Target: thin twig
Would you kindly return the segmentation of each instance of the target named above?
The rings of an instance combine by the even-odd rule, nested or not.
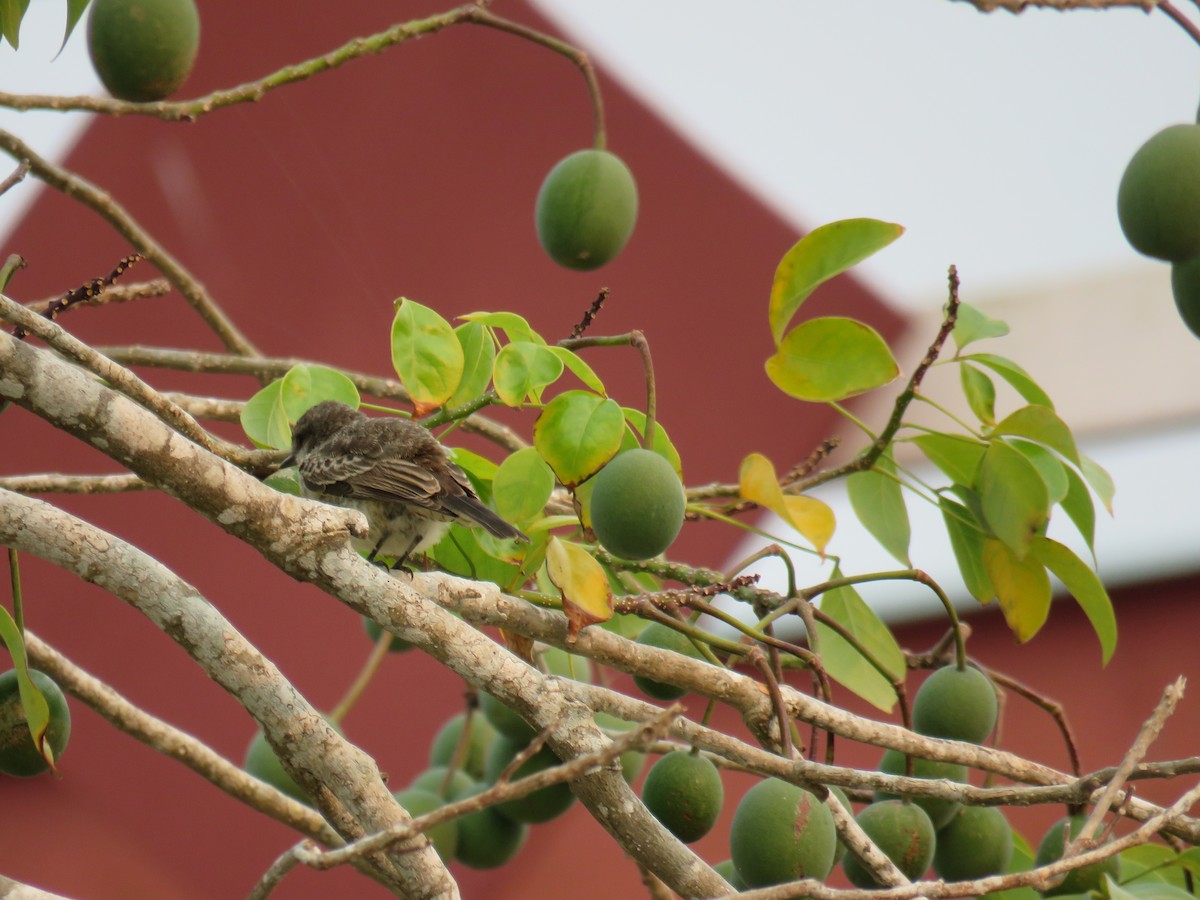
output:
[[[16,169],[0,183],[0,194],[1,196],[17,184],[23,181],[30,169],[30,164],[29,160],[25,159],[20,161]]]
[[[223,312],[200,282],[144,229],[111,195],[74,173],[40,156],[14,134],[0,128],[0,149],[15,159],[29,161],[31,173],[45,183],[96,212],[163,274],[214,331],[229,350],[244,354],[256,353],[253,345]]]

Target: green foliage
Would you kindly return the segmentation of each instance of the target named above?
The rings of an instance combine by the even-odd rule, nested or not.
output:
[[[720,775],[715,765],[707,758],[686,750],[676,750],[660,758],[648,772],[642,790],[642,799],[648,810],[683,843],[692,843],[707,834],[714,825],[723,805],[724,791]]]
[[[823,283],[847,270],[887,246],[905,231],[901,226],[871,219],[861,218],[837,221],[814,229],[787,252],[776,269],[771,291],[768,316],[773,340],[779,345],[790,322],[805,300]]]
[[[200,20],[194,0],[94,0],[88,24],[88,46],[93,65],[108,91],[116,98],[136,102],[162,101],[178,90],[189,76],[199,48]]]
[[[601,544],[614,555],[624,559],[645,560],[662,554],[674,541],[682,527],[686,502],[683,488],[675,471],[665,458],[649,450],[639,448],[618,454],[596,475],[590,503],[592,528]]]
[[[46,771],[60,758],[68,743],[71,732],[71,714],[63,692],[51,677],[37,670],[29,669],[20,677],[16,668],[0,674],[0,773],[17,777],[32,777]]]
[[[876,845],[911,882],[920,879],[929,868],[933,858],[936,842],[934,827],[925,811],[914,803],[893,799],[873,803],[860,812],[855,820]],[[881,886],[857,857],[848,853],[843,861],[843,869],[849,881],[857,887],[868,889]]]
[[[573,487],[593,475],[618,452],[624,432],[624,418],[619,405],[614,401],[589,392],[576,390],[562,393],[548,403],[534,425],[534,444],[564,486]]]
[[[804,322],[787,333],[775,354],[766,361],[766,372],[774,384],[787,394],[801,400],[819,402],[844,400],[889,383],[899,374],[899,367],[885,341],[873,328],[859,321],[840,317],[821,317]]]
[[[897,697],[891,681],[903,678],[906,666],[904,654],[892,633],[852,586],[848,585],[824,593],[820,599],[820,610],[841,625],[885,668],[890,678],[880,673],[857,648],[833,628],[821,622],[816,625],[818,647],[825,670],[830,677],[880,709],[887,711],[893,708]],[[834,578],[841,574],[835,568]]]
[[[854,512],[860,521],[885,550],[905,566],[911,566],[909,551],[911,528],[901,484],[895,473],[895,465],[889,454],[883,454],[872,469],[850,475],[846,480],[847,494]]]
[[[735,811],[730,831],[731,856],[737,872],[746,885],[752,888],[784,883],[803,878],[822,880],[829,874],[834,862],[836,832],[831,813],[810,791],[772,777],[759,782],[746,792]]]
[[[538,193],[535,209],[535,224],[539,240],[547,255],[559,265],[576,270],[592,270],[609,262],[621,252],[633,231],[638,211],[637,188],[631,172],[620,158],[607,151],[589,149],[573,153],[557,163],[546,177]]]

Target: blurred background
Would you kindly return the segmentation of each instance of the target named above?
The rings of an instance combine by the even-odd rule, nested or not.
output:
[[[907,374],[935,333],[949,264],[959,266],[963,299],[1010,323],[1012,335],[985,347],[1022,363],[1048,392],[1082,444],[1117,480],[1115,516],[1100,525],[1096,555],[1117,607],[1121,643],[1107,669],[1087,622],[1068,598],[1033,642],[1017,647],[994,608],[971,613],[971,654],[1062,701],[1079,736],[1086,770],[1116,763],[1169,680],[1193,670],[1200,477],[1200,352],[1173,309],[1167,266],[1135,255],[1116,226],[1115,190],[1126,160],[1151,133],[1195,116],[1197,46],[1166,17],[1131,11],[983,15],[963,2],[834,4],[548,0],[496,3],[494,12],[574,41],[599,64],[611,146],[638,178],[642,210],[632,242],[612,265],[590,274],[560,270],[540,251],[532,225],[533,197],[554,162],[591,142],[591,112],[581,76],[565,59],[500,32],[462,25],[186,124],[56,113],[0,113],[0,126],[109,191],[204,283],[262,351],[389,375],[388,334],[396,296],[409,296],[451,317],[481,309],[516,309],[548,338],[565,336],[603,286],[612,294],[593,332],[645,331],[655,352],[661,420],[682,452],[689,484],[735,480],[741,458],[759,450],[785,470],[834,433],[856,450],[854,430],[824,409],[784,398],[765,378],[767,293],[777,261],[805,231],[838,217],[869,216],[904,224],[901,240],[809,299],[805,312],[862,317],[890,339]],[[0,873],[70,895],[93,898],[241,896],[294,837],[73,704],[76,730],[59,779],[0,780],[0,808],[7,812]],[[319,592],[291,581],[170,497],[66,497],[61,505],[155,554],[200,589],[321,708],[334,705],[371,649],[356,617]],[[29,627],[132,699],[239,762],[255,727],[167,638],[105,593],[29,558],[22,563]],[[198,64],[181,98],[236,84],[438,8],[407,1],[362,0],[336,10],[313,0],[201,1],[202,37]],[[57,295],[109,271],[130,248],[95,214],[28,179],[0,199],[3,247],[30,260],[8,291],[24,302]],[[413,653],[393,656],[345,723],[347,735],[376,756],[398,789],[421,769],[436,728],[462,706],[463,685]],[[639,875],[580,808],[535,830],[517,862],[491,874],[454,869],[466,896],[515,897],[569,883],[577,898],[637,896]],[[33,3],[17,51],[0,48],[0,90],[28,93],[99,93],[81,26],[58,58],[64,3]],[[72,314],[62,324],[90,343],[221,349],[188,307],[177,295]],[[0,417],[0,474],[114,471],[108,460],[15,407]],[[1003,746],[1063,768],[1067,756],[1048,716],[1014,697],[1005,712]],[[863,590],[896,623],[904,646],[924,650],[946,630],[920,590]],[[913,503],[914,560],[967,604],[939,522]],[[720,566],[754,549],[735,530],[689,523],[675,549],[679,558]],[[840,528],[831,548],[852,572],[892,567],[831,490]],[[258,387],[251,378],[140,370],[155,387],[244,399]],[[285,898],[383,895],[352,873],[298,873],[276,895]],[[640,366],[631,352],[588,356],[623,403],[641,405]],[[1194,754],[1198,719],[1183,712],[1168,724],[1154,757]],[[727,857],[727,821],[748,779],[729,778],[724,820],[696,849],[712,863]],[[1013,817],[1031,841],[1062,811],[1041,808]],[[855,413],[878,427],[886,418],[892,392],[858,402]],[[873,766],[879,752],[839,743],[839,762]],[[953,396],[955,377],[933,372],[925,387],[936,400]],[[533,415],[508,419],[527,430]]]

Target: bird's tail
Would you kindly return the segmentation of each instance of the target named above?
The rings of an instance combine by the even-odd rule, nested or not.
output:
[[[444,498],[443,503],[457,515],[478,524],[498,539],[513,540],[529,543],[529,537],[506,521],[476,498],[465,495]]]

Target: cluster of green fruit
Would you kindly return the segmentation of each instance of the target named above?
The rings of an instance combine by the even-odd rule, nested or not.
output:
[[[47,771],[49,766],[33,741],[26,719],[25,708],[20,696],[17,674],[14,668],[0,675],[0,773],[18,777],[31,777]],[[59,759],[69,740],[71,729],[70,711],[62,691],[50,677],[39,671],[30,670],[30,678],[46,700],[49,710],[49,721],[45,737],[55,759]]]
[[[200,28],[199,16],[194,0],[93,0],[88,26],[88,46],[93,66],[107,90],[117,99],[135,102],[162,101],[181,87],[190,73],[198,51]]]
[[[1172,263],[1172,289],[1179,313],[1190,330],[1200,338],[1200,125],[1181,124],[1168,127],[1151,137],[1132,157],[1122,177],[1118,192],[1118,215],[1121,227],[1129,243],[1141,253]]]
[[[445,723],[432,741],[428,768],[394,796],[413,817],[428,813],[447,803],[468,799],[492,786],[536,736],[535,729],[511,709],[488,694],[482,694],[478,715],[458,714]],[[445,861],[456,860],[469,867],[481,869],[499,867],[508,862],[524,845],[530,825],[547,822],[567,811],[575,800],[568,784],[560,783],[435,826],[427,835]],[[260,730],[251,741],[244,763],[246,771],[305,804],[310,800],[284,770]],[[590,662],[551,647],[541,654],[544,667],[552,674],[582,680],[591,680]],[[559,758],[545,745],[508,775],[514,781],[560,764]],[[634,780],[642,770],[644,755],[634,750],[621,755],[620,761],[626,780]],[[633,726],[598,712],[596,722],[609,731],[621,731]],[[393,640],[391,649],[408,649],[408,645]],[[470,726],[464,742],[463,729]]]

